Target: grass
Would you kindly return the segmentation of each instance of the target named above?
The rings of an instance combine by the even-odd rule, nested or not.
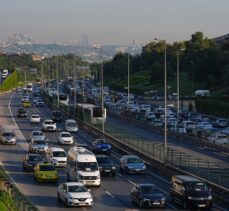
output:
[[[0,201],[0,210],[3,211],[8,211],[8,209],[2,201]]]

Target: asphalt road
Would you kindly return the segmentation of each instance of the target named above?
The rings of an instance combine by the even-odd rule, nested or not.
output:
[[[5,145],[1,145],[0,154],[0,158],[3,165],[19,188],[40,210],[63,210],[67,209],[57,200],[57,184],[47,184],[49,183],[38,184],[34,179],[33,173],[23,172],[22,165],[22,161],[28,149],[28,145],[26,140],[29,136],[30,132],[37,127],[29,124],[29,119],[17,118],[16,115],[17,110],[20,105],[20,97],[18,94],[13,96],[9,104],[11,94],[7,94],[0,97],[0,123],[2,127],[14,130],[18,138],[18,144],[15,146]],[[136,209],[137,207],[131,203],[129,194],[134,183],[151,182],[155,183],[164,191],[168,194],[169,187],[167,183],[149,174],[143,175],[129,175],[118,173],[115,178],[109,177],[103,177],[100,188],[90,188],[94,201],[94,205],[91,207],[78,208],[81,210],[112,210],[116,211],[121,210]],[[50,110],[46,107],[42,108],[30,108],[28,114],[39,113],[43,119],[50,117]],[[88,143],[91,141],[91,137],[80,131],[76,136],[77,143]],[[51,146],[57,145],[57,138],[58,132],[56,133],[46,133],[46,134]],[[66,182],[66,176],[65,169],[58,169],[60,179],[59,183]],[[176,208],[176,205],[171,205],[165,210],[172,210]],[[114,153],[114,161],[117,162],[118,155]],[[61,129],[63,126],[63,122],[57,126]],[[11,112],[14,117],[15,118],[11,118]],[[65,147],[66,150],[69,147]]]
[[[25,155],[28,151],[28,145],[26,140],[29,136],[30,132],[37,127],[30,124],[28,119],[18,118],[16,116],[17,109],[21,106],[20,101],[21,97],[20,94],[15,94],[9,93],[0,96],[0,124],[2,128],[6,128],[14,130],[18,138],[18,142],[16,146],[5,145],[1,145],[0,150],[0,161],[20,190],[24,194],[41,210],[66,210],[62,203],[58,202],[57,197],[57,184],[52,184],[46,183],[38,184],[34,179],[33,173],[23,172],[22,165],[22,161]],[[87,207],[79,208],[79,210],[113,211],[134,210],[139,210],[135,205],[131,203],[129,193],[134,184],[141,183],[154,183],[164,192],[168,200],[168,205],[165,210],[181,209],[176,205],[171,203],[168,193],[169,189],[169,182],[157,175],[157,172],[148,172],[144,175],[128,175],[118,171],[116,177],[102,177],[102,182],[100,188],[90,188],[94,201],[94,205],[91,207]],[[40,114],[43,119],[50,118],[51,109],[44,107],[42,108],[30,108],[28,114],[36,113]],[[77,143],[84,143],[89,144],[92,140],[91,136],[81,131],[75,136]],[[57,146],[57,138],[58,132],[52,133],[47,132],[46,134],[51,146]],[[67,181],[65,169],[58,169],[60,179],[59,183]],[[116,165],[120,156],[115,152],[111,154]],[[63,128],[63,123],[58,124],[58,128]],[[211,210],[221,210],[215,207]],[[156,211],[160,209],[151,209]],[[66,151],[69,147],[65,147]]]

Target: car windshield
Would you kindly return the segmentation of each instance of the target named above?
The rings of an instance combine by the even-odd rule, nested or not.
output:
[[[35,136],[39,136],[43,135],[43,133],[39,131],[35,132],[34,131],[32,135]]]
[[[14,134],[10,132],[5,132],[1,135],[3,136],[8,137],[14,137]]]
[[[76,127],[77,126],[76,123],[68,123],[67,126],[72,127]]]
[[[51,121],[45,121],[45,124],[54,124],[54,122],[50,120]]]
[[[54,151],[53,153],[53,157],[66,157],[66,155],[65,151]]]
[[[147,185],[145,186],[141,186],[141,190],[142,194],[147,194],[158,193],[159,192],[158,188],[152,185]]]
[[[39,118],[39,116],[37,115],[32,115],[32,118]]]
[[[63,133],[62,132],[61,137],[72,137],[71,134],[67,133]]]
[[[205,191],[209,189],[207,185],[207,184],[200,182],[196,183],[190,183],[186,185],[186,190],[189,191]]]
[[[87,192],[87,191],[86,187],[82,186],[79,186],[75,185],[73,186],[69,186],[68,188],[68,192],[77,193],[83,192]]]
[[[81,171],[97,171],[98,169],[97,163],[95,162],[79,162],[77,163],[78,167],[78,170]]]
[[[31,161],[42,161],[42,160],[41,156],[37,156],[31,155],[32,156],[28,156],[28,160]]]
[[[111,163],[111,159],[108,157],[97,157],[97,162],[100,163]]]
[[[40,171],[54,171],[55,170],[54,166],[50,165],[40,165]]]
[[[142,163],[142,162],[139,158],[135,157],[131,157],[127,159],[127,163]]]
[[[45,145],[46,143],[45,142],[40,140],[36,140],[35,142],[34,140],[34,145]]]

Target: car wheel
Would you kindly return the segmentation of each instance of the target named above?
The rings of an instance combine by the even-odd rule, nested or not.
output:
[[[61,197],[60,199],[59,191],[58,193],[58,201],[61,202]]]
[[[68,200],[66,198],[64,203],[67,208],[68,206]]]

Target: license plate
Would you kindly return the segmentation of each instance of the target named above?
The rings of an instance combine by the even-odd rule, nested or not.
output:
[[[105,172],[110,172],[110,170],[105,170]]]
[[[207,205],[203,204],[199,204],[198,207],[205,207]]]
[[[160,202],[153,202],[153,205],[160,205]]]

